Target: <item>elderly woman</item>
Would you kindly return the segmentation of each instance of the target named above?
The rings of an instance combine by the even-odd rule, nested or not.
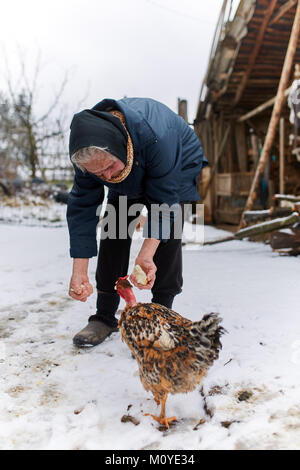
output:
[[[199,140],[184,120],[163,104],[151,99],[139,98],[125,98],[118,101],[105,99],[92,108],[74,115],[71,126],[69,151],[75,171],[74,185],[69,195],[67,215],[70,238],[70,254],[73,259],[73,271],[68,295],[84,303],[93,290],[88,277],[89,258],[97,255],[96,230],[99,219],[99,208],[104,198],[104,185],[108,187],[108,204],[115,209],[117,227],[112,230],[108,226],[108,236],[101,237],[96,275],[97,297],[97,313],[89,318],[88,325],[72,339],[77,346],[95,346],[117,329],[116,313],[120,299],[114,288],[117,278],[127,274],[132,234],[132,230],[128,230],[144,205],[148,209],[147,232],[146,237],[135,261],[146,272],[148,281],[145,286],[139,284],[133,275],[129,278],[139,288],[152,289],[152,301],[171,308],[174,298],[182,289],[182,258],[180,238],[174,236],[174,215],[172,211],[169,225],[164,224],[167,215],[163,212],[155,218],[152,209],[155,204],[174,209],[181,203],[199,200],[197,182],[202,168],[207,165]],[[139,204],[140,211],[127,217],[121,203],[125,196],[129,213],[134,204]]]

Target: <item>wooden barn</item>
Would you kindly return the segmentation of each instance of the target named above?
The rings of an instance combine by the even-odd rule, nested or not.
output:
[[[300,111],[300,70],[297,66],[300,62],[300,42],[299,38],[300,18],[300,0],[241,0],[234,15],[230,11],[233,2],[224,0],[212,47],[208,66],[201,90],[194,128],[201,141],[210,165],[203,173],[201,184],[201,191],[204,198],[207,222],[239,224],[245,207],[260,210],[271,206],[274,193],[300,194],[300,116],[294,106],[294,123],[291,117],[291,91],[298,87],[298,100],[294,101]]]

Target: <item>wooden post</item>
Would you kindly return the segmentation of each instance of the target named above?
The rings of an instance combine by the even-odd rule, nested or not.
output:
[[[216,189],[216,180],[213,176],[218,174],[219,165],[219,161],[218,154],[219,150],[218,129],[218,118],[216,114],[214,115],[213,126],[214,158],[214,165],[211,170],[210,178],[210,182],[212,179],[214,179],[213,203],[213,216],[214,222],[216,222],[215,215],[218,208],[218,197]]]
[[[280,158],[279,173],[280,171],[279,180],[279,190],[280,194],[284,194],[285,190],[284,180],[285,174],[284,175],[285,170],[284,166],[285,148],[285,122],[283,116],[280,120]]]
[[[240,228],[245,226],[244,212],[252,209],[256,198],[256,191],[260,181],[261,176],[269,159],[270,152],[273,144],[284,101],[284,93],[287,87],[294,59],[298,41],[300,29],[300,0],[298,3],[292,30],[286,55],[280,80],[277,94],[272,114],[262,152],[251,187],[247,202],[242,215],[240,224]]]
[[[187,100],[181,100],[179,97],[178,100],[178,115],[182,117],[187,123],[188,121],[187,104]]]
[[[214,135],[213,122],[214,116],[213,114],[211,118],[209,121],[209,137],[211,153],[211,157],[209,171],[210,169],[209,176],[210,178],[211,171],[211,167],[214,163],[215,159],[214,151],[215,153]],[[212,220],[213,220],[215,209],[215,186],[214,182],[213,182],[210,187],[210,191],[206,193],[206,195],[210,200],[210,206],[211,216]],[[204,201],[205,197],[203,197]],[[204,191],[205,193],[205,188]]]
[[[235,126],[235,136],[237,155],[238,156],[239,170],[241,172],[247,172],[248,160],[248,153],[246,137],[246,131],[245,124],[243,123],[236,123]]]
[[[259,161],[259,144],[257,135],[253,132],[252,131],[251,138],[251,144],[253,156],[253,171],[256,169],[258,161]],[[252,167],[251,170],[252,172]]]
[[[222,141],[220,145],[220,149],[215,157],[214,163],[212,168],[209,180],[204,190],[203,194],[203,198],[204,200],[208,192],[210,186],[212,182],[217,171],[218,164],[222,156],[225,149],[230,132],[230,124],[228,124]],[[216,148],[216,153],[217,151],[217,146]]]

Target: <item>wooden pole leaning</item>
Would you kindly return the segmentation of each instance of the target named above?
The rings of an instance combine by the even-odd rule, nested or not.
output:
[[[298,0],[297,7],[291,34],[284,63],[272,114],[268,128],[263,148],[256,170],[249,194],[241,219],[239,229],[240,229],[246,226],[244,215],[245,211],[248,211],[252,209],[257,196],[256,192],[262,175],[268,162],[271,150],[273,144],[285,97],[285,91],[288,85],[299,37],[300,29],[300,0]]]

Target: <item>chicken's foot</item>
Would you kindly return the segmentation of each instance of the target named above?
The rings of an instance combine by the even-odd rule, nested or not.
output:
[[[169,428],[169,423],[170,423],[177,420],[178,419],[174,416],[169,418],[166,417],[165,408],[167,398],[167,394],[162,398],[161,403],[161,412],[159,417],[156,416],[148,413],[145,414],[145,416],[150,416],[155,420],[159,422],[159,423],[167,428]],[[155,400],[158,405],[159,403],[159,401],[156,397]]]

